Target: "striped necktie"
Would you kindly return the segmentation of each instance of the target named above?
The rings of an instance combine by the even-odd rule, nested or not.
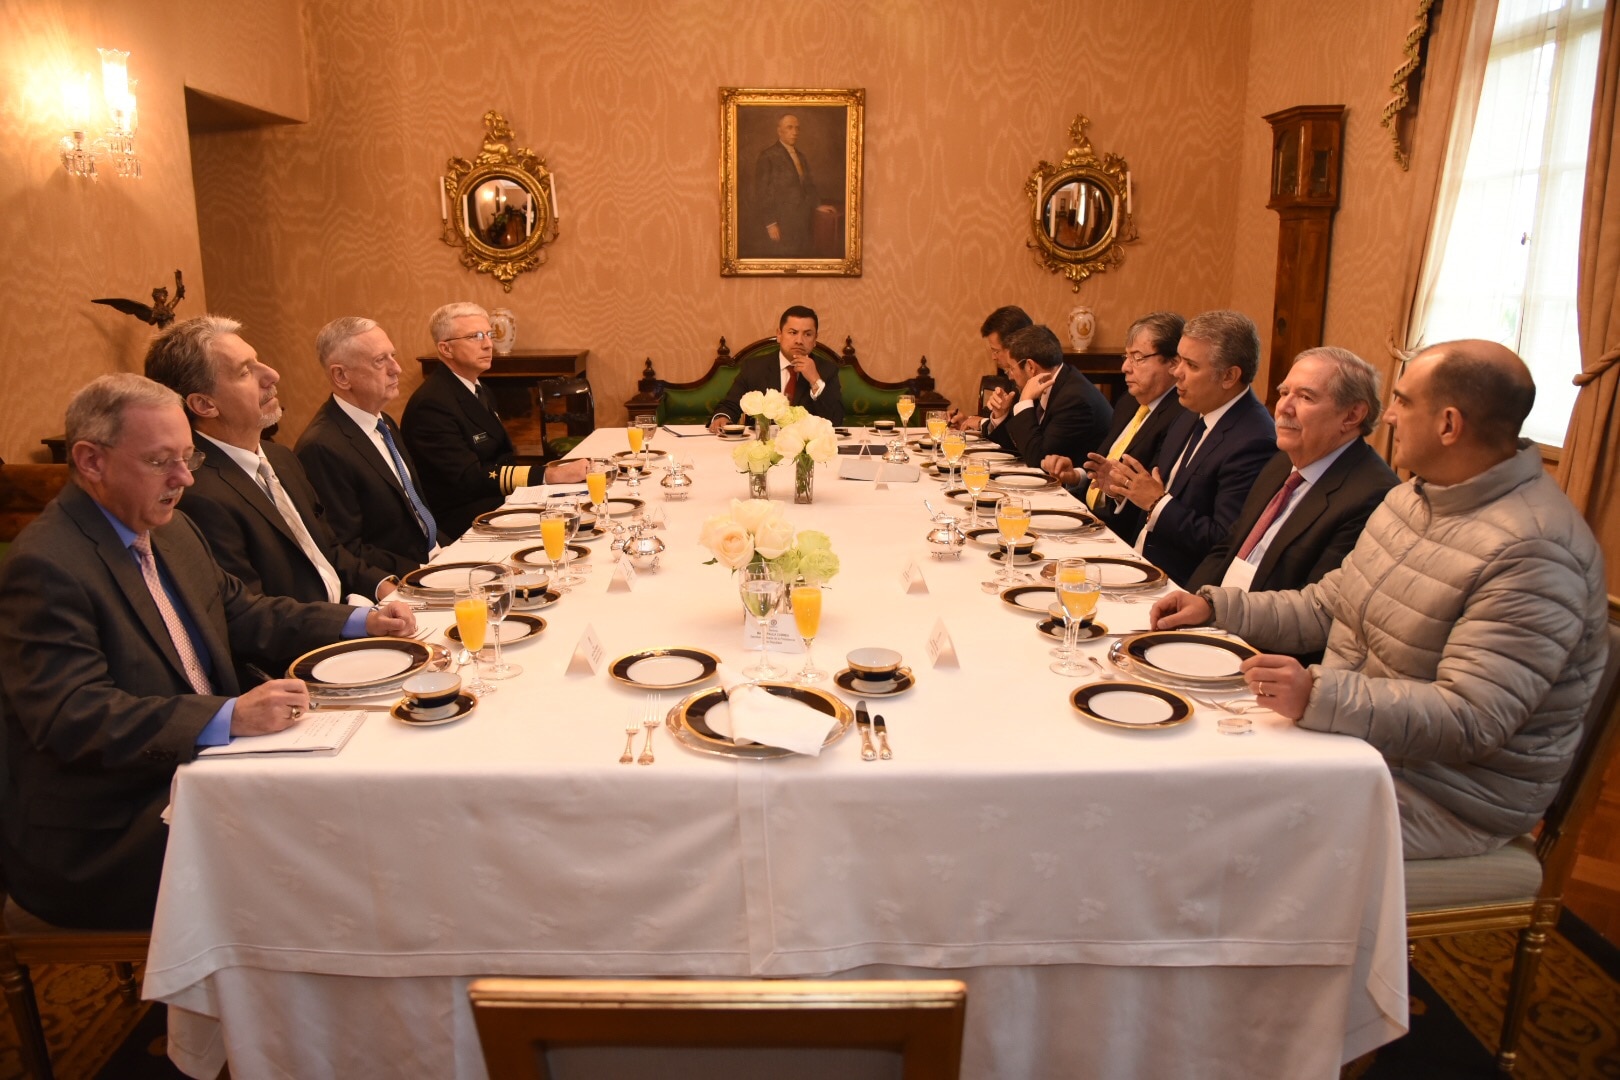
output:
[[[378,417],[377,428],[390,455],[403,489],[431,548],[436,545],[437,529],[435,520],[412,483],[410,473],[385,420]]]
[[[178,654],[188,681],[196,693],[206,695],[213,693],[211,684],[192,640],[182,620],[162,584],[155,562],[149,532],[143,532],[136,537],[131,546],[136,553],[142,577],[155,603]]]
[[[1151,410],[1147,405],[1140,405],[1134,416],[1110,448],[1106,456],[1110,461],[1118,461],[1149,415]],[[1087,491],[1087,505],[1095,509],[1101,494],[1100,489],[1093,484]]]
[[[272,502],[301,551],[316,571],[323,584],[328,602],[337,603],[342,597],[341,583],[336,570],[316,544],[306,524],[277,477],[261,449],[257,474],[260,484]]]

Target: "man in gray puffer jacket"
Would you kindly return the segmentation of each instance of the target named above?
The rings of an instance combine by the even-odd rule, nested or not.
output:
[[[1607,594],[1601,554],[1590,529],[1542,466],[1538,449],[1516,437],[1534,399],[1534,382],[1520,358],[1495,342],[1462,341],[1433,346],[1411,360],[1393,393],[1387,420],[1394,429],[1393,462],[1416,475],[1391,491],[1340,568],[1302,591],[1253,593],[1211,587],[1167,597],[1152,609],[1155,629],[1215,622],[1263,649],[1298,653],[1326,647],[1324,663],[1305,669],[1289,656],[1263,655],[1244,662],[1244,679],[1265,704],[1309,729],[1361,737],[1382,752],[1393,770],[1407,858],[1454,857],[1488,852],[1536,825],[1578,751],[1581,721],[1606,663]]]

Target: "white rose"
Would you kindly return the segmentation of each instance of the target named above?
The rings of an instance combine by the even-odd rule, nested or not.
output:
[[[737,570],[748,564],[754,556],[755,546],[747,530],[737,523],[733,521],[719,527],[713,532],[711,549],[719,563],[733,570]]]
[[[760,416],[764,410],[766,397],[761,391],[751,391],[744,394],[740,399],[739,406],[741,412],[749,416]]]
[[[775,501],[758,499],[732,500],[730,519],[738,523],[750,533],[757,533],[759,526],[768,518],[779,515],[781,511],[781,504]]]
[[[829,432],[827,434],[815,436],[806,445],[806,450],[814,462],[823,463],[833,460],[838,454],[837,436]]]
[[[759,413],[763,415],[770,420],[777,420],[792,407],[789,401],[780,391],[769,390],[764,393]]]
[[[747,471],[748,467],[749,442],[740,442],[733,446],[731,454],[735,467],[740,471]]]
[[[796,457],[804,449],[805,441],[796,427],[790,427],[779,432],[775,441],[776,451],[786,458]]]
[[[774,559],[793,547],[796,534],[791,524],[783,516],[773,516],[762,522],[754,533],[754,547],[760,555],[767,559]]]
[[[709,517],[703,522],[698,540],[701,545],[714,553],[716,546],[716,536],[725,528],[736,523],[729,515],[722,514]]]

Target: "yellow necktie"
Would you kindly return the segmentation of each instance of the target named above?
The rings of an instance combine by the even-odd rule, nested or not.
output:
[[[1106,456],[1109,460],[1118,461],[1151,412],[1147,405],[1140,405],[1132,419],[1112,445]],[[1100,497],[1100,489],[1094,485],[1087,491],[1087,505],[1094,509]]]

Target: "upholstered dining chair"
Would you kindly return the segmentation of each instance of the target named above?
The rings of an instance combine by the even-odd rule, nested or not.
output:
[[[1620,679],[1620,615],[1612,596],[1608,629],[1609,654],[1603,678],[1584,719],[1582,740],[1575,762],[1536,834],[1517,838],[1497,851],[1475,857],[1407,861],[1405,867],[1408,940],[1490,930],[1520,930],[1497,1053],[1498,1069],[1511,1073],[1517,1061],[1516,1046],[1549,930],[1556,924],[1563,905],[1563,891],[1574,865],[1581,826],[1598,797],[1606,764],[1620,741]]]
[[[29,970],[32,965],[46,963],[73,964],[109,964],[114,968],[123,998],[132,1004],[138,1001],[138,990],[133,974],[133,964],[145,961],[150,943],[150,931],[75,930],[53,926],[26,912],[8,897],[4,902],[4,926],[0,938],[0,984],[18,1036],[25,1074],[33,1080],[51,1080],[53,1073]]]
[[[959,1072],[967,989],[960,981],[634,980],[488,978],[475,980],[468,990],[490,1080],[564,1080],[569,1075],[605,1076],[616,1066],[626,1075],[766,1075],[782,1080],[813,1059],[810,1075],[847,1075],[857,1061],[847,1055],[878,1052],[891,1073],[909,1080],[954,1080]],[[742,1072],[743,1063],[734,1057],[718,1065],[715,1051],[821,1055],[748,1060],[759,1072]],[[569,1063],[567,1055],[588,1049],[595,1056]],[[682,1054],[695,1054],[690,1072],[682,1073]]]

